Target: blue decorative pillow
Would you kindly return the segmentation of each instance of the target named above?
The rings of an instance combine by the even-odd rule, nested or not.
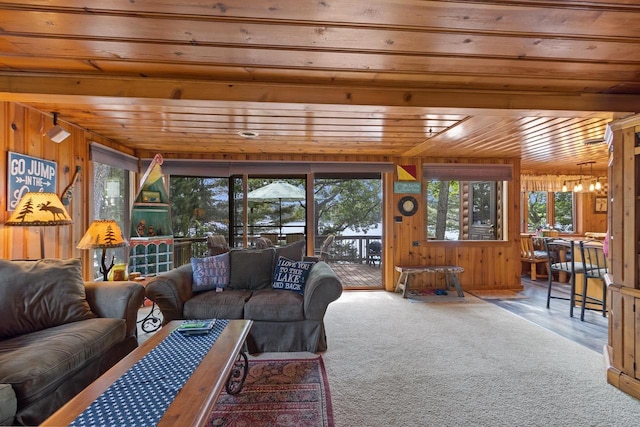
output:
[[[220,288],[220,290],[229,284],[230,274],[230,268],[229,253],[225,253],[219,255],[202,258],[191,258],[191,262],[193,273],[192,290],[196,292]]]
[[[281,256],[278,259],[274,272],[273,289],[282,289],[296,292],[302,295],[304,292],[305,283],[312,266],[316,263],[308,261],[294,261]]]

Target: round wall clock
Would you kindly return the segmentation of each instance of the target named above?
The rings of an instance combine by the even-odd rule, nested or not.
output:
[[[411,216],[415,214],[418,208],[418,203],[414,196],[403,196],[398,203],[398,207],[402,215],[407,216]]]

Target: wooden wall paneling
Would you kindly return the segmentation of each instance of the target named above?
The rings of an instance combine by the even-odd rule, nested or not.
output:
[[[57,162],[57,184],[56,193],[60,198],[63,192],[70,180],[69,165],[72,158],[72,151],[78,132],[72,132],[70,136],[59,144],[52,141],[43,136],[43,144],[46,148],[45,153],[45,158],[49,158],[49,151],[53,154]],[[47,257],[54,257],[62,259],[67,259],[72,257],[71,243],[72,243],[73,224],[70,225],[50,227],[54,238],[51,240],[52,251],[47,253]],[[64,206],[73,221],[71,206]]]
[[[610,291],[609,295],[611,296],[609,303],[610,308],[608,341],[610,358],[609,362],[617,369],[620,369],[623,365],[623,352],[616,350],[611,352],[611,349],[622,349],[624,341],[623,336],[623,327],[624,300],[620,291],[622,285],[618,284],[613,284],[609,286]]]
[[[476,242],[439,242],[426,240],[425,231],[426,216],[423,205],[425,197],[421,194],[419,211],[413,217],[402,217],[402,223],[393,223],[394,239],[394,264],[386,265],[393,277],[393,286],[388,285],[387,289],[394,287],[399,273],[393,271],[394,265],[423,263],[432,264],[458,264],[466,270],[461,276],[461,282],[464,289],[520,289],[519,227],[520,203],[519,159],[505,159],[497,162],[514,165],[514,180],[507,185],[505,206],[507,211],[506,241]],[[413,283],[415,287],[442,287],[445,278],[426,274],[416,277]],[[441,163],[448,160],[440,158],[396,158],[394,164],[416,164],[421,172],[422,163],[430,162]],[[398,216],[397,203],[402,196],[393,194],[391,208],[387,212],[391,211],[393,216]],[[461,163],[496,163],[496,159],[464,159]],[[421,245],[414,248],[413,241],[418,241]],[[392,183],[385,188],[393,190]]]
[[[27,109],[25,115],[28,125],[29,130],[28,135],[28,144],[33,148],[32,156],[56,162],[57,166],[56,188],[55,193],[59,195],[61,185],[63,164],[59,145],[64,144],[68,144],[71,138],[67,138],[63,143],[57,144],[41,134],[46,130],[53,126],[53,121],[51,117],[47,117],[35,110]],[[50,226],[34,228],[39,233],[44,233],[44,254],[46,258],[62,258],[66,247],[67,242],[64,238],[66,236],[64,228],[68,228],[68,226]],[[33,256],[36,259],[40,257],[39,246],[31,242],[28,249],[31,255],[35,246],[37,255]]]
[[[623,288],[621,293],[623,309],[621,315],[623,327],[622,330],[622,340],[621,344],[622,354],[620,369],[626,375],[635,378],[635,365],[637,357],[636,350],[637,343],[635,334],[636,316],[634,305],[637,300],[635,296],[627,294]]]
[[[83,130],[74,127],[66,128],[72,135],[59,145],[42,136],[43,128],[52,125],[52,118],[46,115],[14,103],[0,103],[3,125],[1,132],[5,137],[0,143],[2,150],[2,169],[6,171],[7,161],[6,152],[11,151],[31,156],[55,161],[57,165],[57,180],[56,193],[60,196],[72,177],[77,161],[84,162],[87,158],[87,145]],[[71,205],[67,210],[74,221],[72,225],[55,227],[44,227],[45,254],[47,258],[69,258],[83,255],[75,247],[87,226],[78,219],[86,218],[88,205],[76,204],[92,191],[87,187],[78,186],[74,191],[74,197]],[[3,213],[0,231],[4,241],[0,247],[0,257],[7,259],[40,259],[40,227],[7,227],[3,224],[8,218],[6,194],[7,189],[6,172],[0,177],[0,182],[3,194],[0,198]],[[64,171],[68,165],[69,173]],[[84,169],[87,164],[82,164]]]
[[[26,109],[18,104],[11,104],[11,121],[15,126],[15,130],[12,138],[8,141],[10,144],[9,149],[14,152],[26,154],[29,154],[29,148],[27,142],[27,137],[28,131],[25,118]],[[39,239],[39,234],[33,233],[31,229],[34,227],[5,227],[8,229],[11,241],[11,248],[10,255],[11,259],[17,259],[30,258],[26,244],[31,236],[32,239]],[[37,256],[40,257],[39,247],[38,245]]]
[[[623,255],[623,243],[624,239],[623,234],[623,227],[634,226],[629,220],[627,224],[623,224],[624,198],[624,187],[631,184],[623,182],[624,167],[623,169],[625,155],[622,148],[622,131],[618,130],[613,130],[611,146],[619,147],[610,160],[610,164],[608,172],[609,190],[609,194],[611,201],[608,215],[611,226],[610,232],[611,236],[610,245],[611,260],[610,267],[614,283],[621,283],[625,286],[631,286],[625,278],[626,274],[624,270]]]
[[[71,249],[72,247],[74,257],[81,257],[84,251],[75,247],[83,236],[89,225],[88,220],[91,205],[89,201],[93,196],[94,192],[92,186],[92,181],[87,174],[92,173],[92,169],[88,160],[89,156],[88,152],[90,136],[87,132],[82,132],[74,136],[74,142],[72,156],[72,160],[69,165],[69,182],[73,179],[78,165],[81,168],[79,172],[78,178],[73,188],[70,206],[71,212],[69,212],[73,219]],[[89,271],[87,266],[82,270]]]
[[[8,142],[12,137],[11,122],[9,114],[9,104],[5,102],[0,102],[0,139],[4,145],[0,152],[0,236],[3,236],[0,240],[0,258],[5,259],[10,258],[11,239],[8,230],[1,230],[9,216],[7,210],[7,170],[8,166],[7,161],[7,152]]]
[[[640,277],[638,254],[640,232],[638,220],[640,214],[637,210],[640,206],[637,198],[640,194],[640,184],[635,176],[640,172],[636,170],[639,164],[640,154],[636,155],[635,138],[635,130],[632,126],[622,131],[620,143],[622,162],[622,185],[615,197],[622,201],[621,209],[616,217],[624,227],[620,229],[620,233],[622,249],[620,253],[622,257],[622,278],[615,277],[616,284],[621,280],[625,287],[637,288]]]
[[[395,176],[395,172],[391,173],[384,173],[382,177],[383,203],[383,259],[382,264],[383,268],[382,277],[384,288],[388,291],[393,291],[397,281],[398,275],[395,271],[394,266],[397,262],[398,256],[398,234],[401,226],[395,222],[395,216],[399,215],[393,203],[388,203],[387,200],[394,200],[393,193],[393,184]],[[398,164],[397,158],[393,164]]]
[[[640,367],[638,361],[640,354],[640,312],[637,308],[640,304],[639,273],[638,268],[639,234],[640,202],[637,197],[640,192],[640,183],[637,178],[640,170],[640,154],[635,146],[635,133],[639,130],[640,116],[633,116],[613,123],[610,128],[613,132],[612,144],[613,154],[610,163],[609,175],[611,179],[609,188],[612,199],[610,215],[612,237],[610,249],[611,267],[610,276],[607,280],[610,292],[609,337],[607,381],[621,390],[640,399]]]

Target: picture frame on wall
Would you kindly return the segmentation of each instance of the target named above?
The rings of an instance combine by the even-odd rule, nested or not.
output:
[[[596,196],[594,199],[594,212],[597,213],[605,213],[607,212],[608,204],[607,197],[605,196]]]

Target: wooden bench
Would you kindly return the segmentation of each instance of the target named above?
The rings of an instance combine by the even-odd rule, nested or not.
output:
[[[401,272],[395,289],[396,293],[402,288],[402,297],[406,299],[409,288],[409,280],[412,275],[423,273],[441,273],[445,274],[445,279],[449,290],[453,286],[457,291],[458,297],[464,297],[464,293],[458,279],[458,273],[462,273],[464,270],[462,267],[449,265],[442,265],[438,266],[395,266],[396,271]]]

